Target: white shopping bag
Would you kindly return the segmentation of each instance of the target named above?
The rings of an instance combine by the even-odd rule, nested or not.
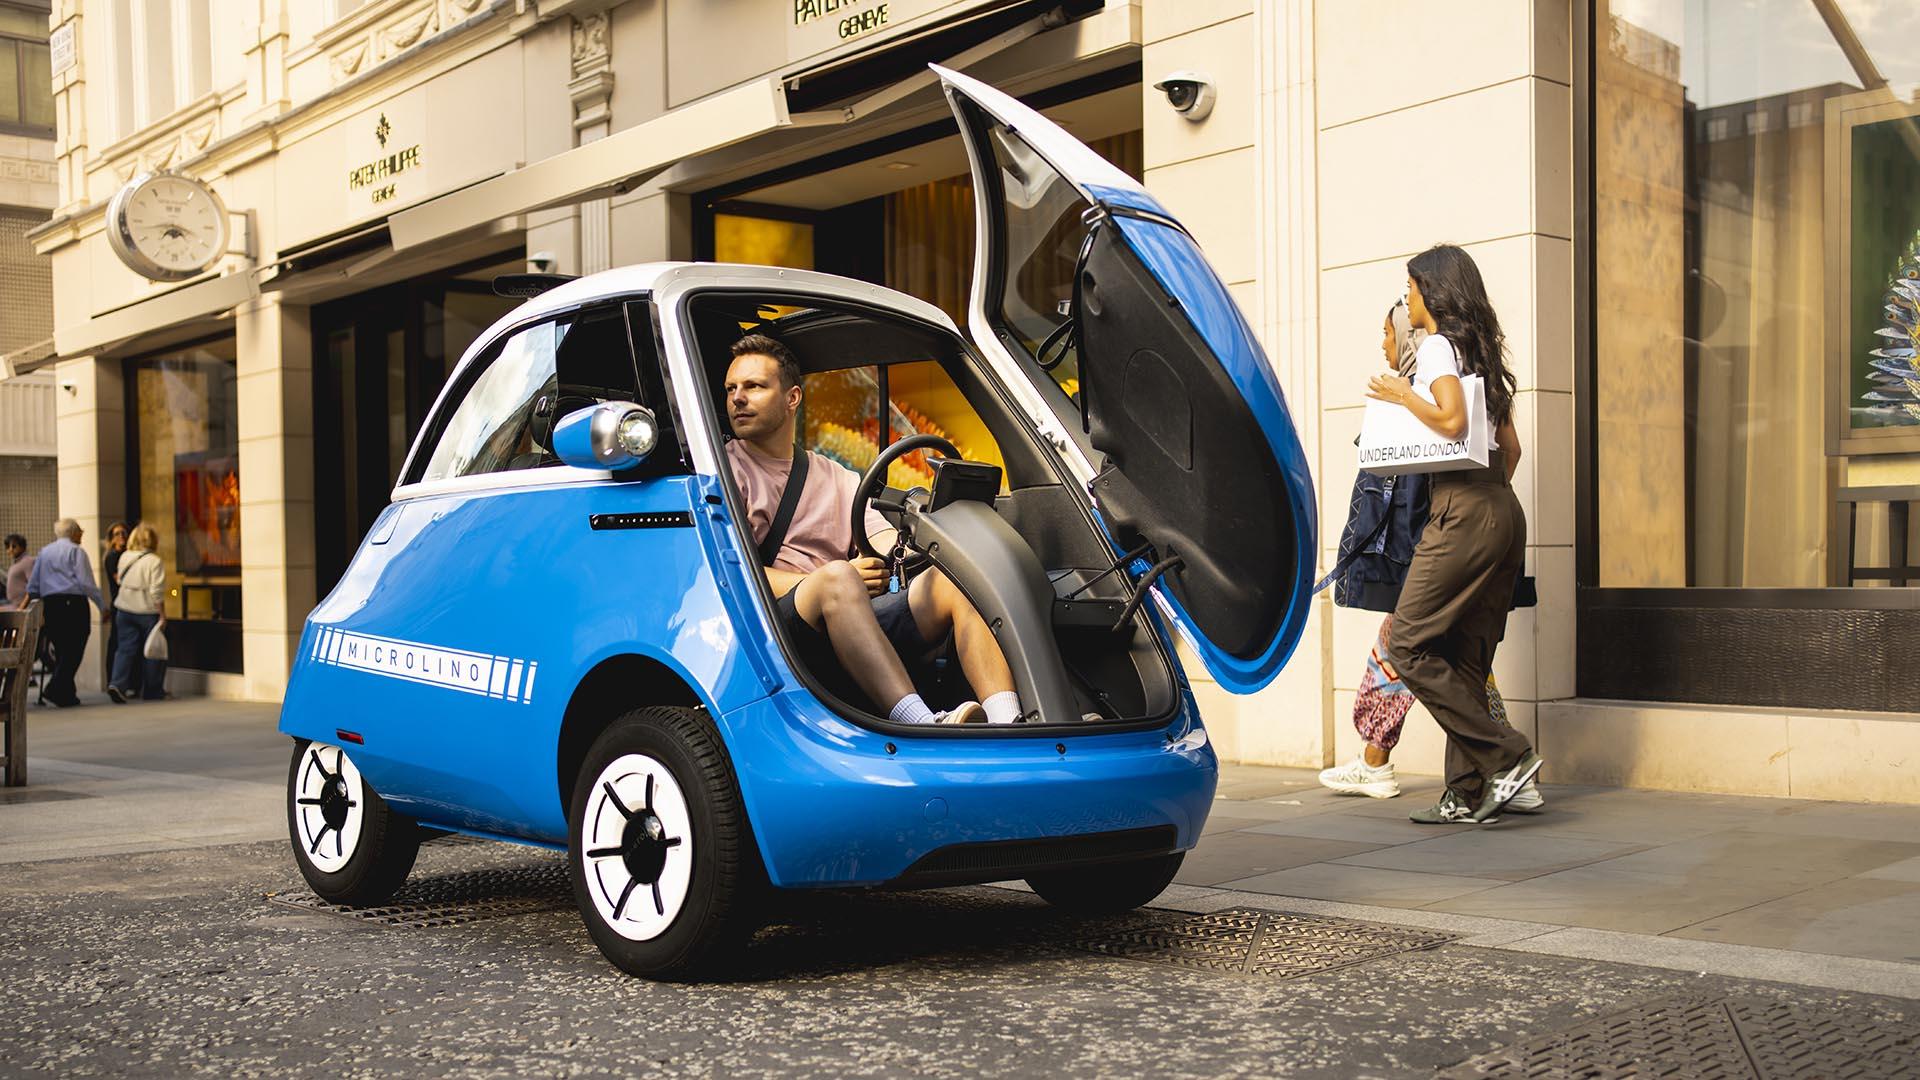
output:
[[[143,648],[143,655],[147,660],[164,661],[168,659],[168,642],[164,632],[163,624],[156,623],[147,635]]]
[[[1358,468],[1380,474],[1432,473],[1485,467],[1489,460],[1490,428],[1482,376],[1471,375],[1460,378],[1468,417],[1468,430],[1462,438],[1449,440],[1426,425],[1404,406],[1368,398],[1358,441]],[[1433,397],[1423,388],[1419,395],[1430,403]]]

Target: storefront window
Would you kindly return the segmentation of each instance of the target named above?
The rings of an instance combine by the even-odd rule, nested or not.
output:
[[[135,518],[155,527],[168,579],[165,601],[168,619],[180,623],[169,634],[180,667],[239,671],[238,631],[241,615],[242,510],[238,446],[234,339],[229,337],[140,359],[129,365],[134,415],[130,441],[136,485],[128,506]]]
[[[1606,588],[1810,588],[1844,583],[1846,560],[1871,561],[1880,506],[1861,514],[1858,552],[1845,550],[1835,498],[1849,485],[1920,485],[1920,373],[1914,366],[1913,317],[1920,308],[1916,240],[1920,235],[1920,6],[1876,0],[1595,0],[1593,104],[1593,389],[1597,585]],[[1911,439],[1863,445],[1891,431]]]

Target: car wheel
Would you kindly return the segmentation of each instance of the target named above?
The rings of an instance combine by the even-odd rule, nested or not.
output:
[[[596,740],[578,775],[571,806],[569,858],[576,903],[593,941],[610,961],[627,973],[654,978],[696,977],[743,942],[750,931],[752,902],[764,874],[728,757],[703,713],[687,708],[649,707],[633,710],[613,722]]]
[[[289,769],[287,806],[289,839],[303,877],[318,896],[333,904],[364,906],[384,902],[404,883],[417,857],[421,835],[412,819],[394,812],[363,778],[342,747],[297,740]]]
[[[1170,884],[1183,862],[1184,853],[1177,853],[1100,865],[1056,873],[1035,875],[1027,878],[1028,885],[1052,906],[1080,914],[1111,914],[1133,909],[1152,901]]]

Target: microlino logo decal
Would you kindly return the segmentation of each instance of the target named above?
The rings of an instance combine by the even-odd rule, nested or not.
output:
[[[538,662],[323,628],[316,636],[311,658],[319,661],[388,677],[499,699],[531,703]]]

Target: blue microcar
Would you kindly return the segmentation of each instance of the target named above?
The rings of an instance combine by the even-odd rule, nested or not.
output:
[[[578,911],[604,955],[627,972],[658,977],[695,973],[785,890],[826,887],[925,887],[1023,878],[1048,902],[1082,911],[1131,908],[1158,896],[1201,835],[1218,768],[1174,646],[1177,633],[1224,689],[1251,693],[1275,677],[1300,636],[1309,606],[1316,509],[1304,456],[1276,378],[1244,317],[1188,232],[1136,182],[1030,108],[964,75],[938,69],[972,162],[978,238],[967,337],[932,304],[857,280],[771,267],[651,263],[548,287],[494,326],[465,354],[420,431],[392,495],[339,584],[308,618],[279,724],[295,741],[288,781],[288,831],[301,873],[320,897],[341,904],[379,904],[404,883],[422,839],[439,829],[567,851]],[[1018,725],[905,726],[830,692],[792,656],[726,461],[720,386],[735,339],[770,333],[793,349],[804,371],[803,442],[863,474],[854,521],[870,504],[899,529],[901,573],[937,564],[974,603],[997,635],[1027,713]],[[916,686],[936,709],[967,693],[936,663]]]

